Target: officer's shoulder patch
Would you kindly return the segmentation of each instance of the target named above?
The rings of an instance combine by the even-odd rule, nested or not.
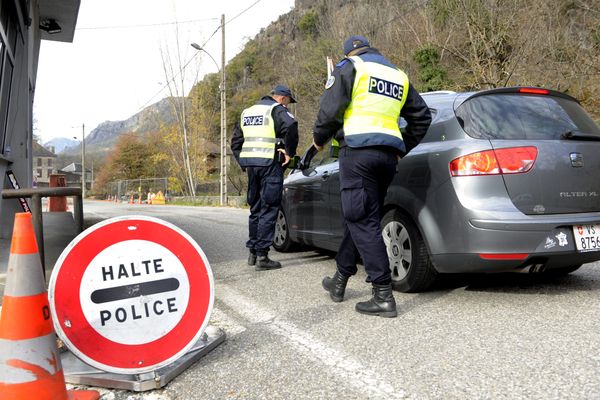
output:
[[[292,113],[288,111],[287,110],[287,114],[290,118],[295,119],[294,115]]]
[[[335,76],[331,75],[328,79],[325,86],[325,89],[329,89],[330,88],[334,85],[335,81]]]

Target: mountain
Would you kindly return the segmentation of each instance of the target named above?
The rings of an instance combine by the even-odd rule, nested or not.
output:
[[[121,135],[131,133],[142,136],[147,133],[159,130],[162,126],[169,125],[175,122],[175,116],[172,110],[172,104],[173,98],[165,98],[149,106],[125,120],[117,121],[105,121],[100,124],[89,133],[85,139],[86,153],[92,151],[104,153],[110,150]],[[68,147],[64,149],[64,154],[75,154],[81,151],[79,141],[70,141],[74,142]]]
[[[67,148],[72,147],[78,145],[79,141],[72,139],[61,137],[55,138],[43,144],[45,148],[49,149],[53,147],[54,149],[54,153],[57,154],[61,153]]]

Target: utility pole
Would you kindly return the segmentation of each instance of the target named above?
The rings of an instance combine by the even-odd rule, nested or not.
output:
[[[82,198],[86,198],[86,192],[85,171],[85,125],[86,124],[82,123],[82,156],[81,154],[82,162]]]
[[[94,160],[92,157],[91,162],[91,189],[93,192],[94,188]]]
[[[221,86],[220,90],[221,98],[221,154],[220,161],[221,165],[220,176],[220,205],[227,205],[228,200],[227,197],[227,172],[226,157],[227,153],[226,128],[226,79],[225,64],[226,60],[225,55],[225,16],[223,13],[221,19],[222,43],[222,52],[221,75]]]

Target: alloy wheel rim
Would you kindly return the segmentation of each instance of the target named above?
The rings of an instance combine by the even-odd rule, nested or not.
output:
[[[274,241],[275,245],[279,246],[283,245],[287,237],[287,223],[284,216],[283,212],[279,209],[276,222],[275,229]]]
[[[404,225],[396,221],[391,221],[390,223],[386,224],[382,231],[382,234],[386,248],[390,265],[391,277],[393,281],[400,281],[406,277],[412,263],[412,248],[409,235]]]

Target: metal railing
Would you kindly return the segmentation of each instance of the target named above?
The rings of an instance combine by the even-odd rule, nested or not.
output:
[[[31,198],[31,207],[32,219],[37,242],[42,265],[45,274],[45,258],[43,234],[42,205],[41,199],[45,197],[57,197],[70,196],[74,197],[73,206],[73,216],[79,233],[83,231],[83,210],[82,189],[73,187],[52,187],[50,188],[36,188],[6,189],[2,190],[2,198],[7,199]]]

